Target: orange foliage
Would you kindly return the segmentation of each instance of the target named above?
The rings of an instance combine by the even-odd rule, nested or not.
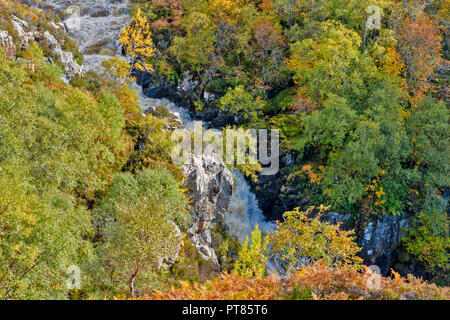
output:
[[[188,299],[201,300],[222,300],[231,299],[256,300],[289,299],[344,300],[351,299],[355,300],[368,299],[386,300],[391,299],[421,299],[425,300],[432,299],[450,299],[450,292],[448,287],[438,287],[411,276],[404,278],[392,270],[393,277],[385,277],[376,275],[372,270],[367,267],[361,272],[344,267],[329,268],[322,260],[312,264],[286,278],[282,278],[274,275],[256,279],[241,277],[235,274],[224,273],[219,277],[203,283],[196,283],[192,284],[184,282],[177,288],[173,287],[166,291],[156,291],[151,295],[137,298],[143,300],[184,300]],[[373,287],[371,280],[375,277],[379,277],[379,287]],[[299,291],[307,294],[298,297]]]
[[[157,20],[152,22],[152,27],[156,29],[162,28],[166,28],[170,26],[178,26],[183,15],[183,8],[181,0],[153,0],[152,5],[159,7],[165,11],[170,12],[170,14],[166,17],[162,17]]]
[[[235,300],[270,300],[275,298],[280,285],[280,278],[275,276],[270,276],[259,279],[252,279],[239,276],[236,274],[230,274],[224,273],[219,277],[208,281],[204,283],[197,283],[191,284],[184,281],[179,288],[170,288],[167,292],[157,291],[151,296],[142,298],[142,299],[165,300],[226,300],[230,299]],[[273,289],[278,287],[278,290]]]
[[[441,45],[442,37],[439,28],[438,23],[429,17],[412,19],[408,17],[404,19],[397,32],[399,43],[399,48],[405,62],[408,73],[409,83],[415,94],[421,94],[429,88],[429,79],[435,72],[438,66],[442,64],[442,60],[441,53],[442,49]]]

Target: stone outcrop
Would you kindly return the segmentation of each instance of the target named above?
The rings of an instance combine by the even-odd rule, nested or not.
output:
[[[387,274],[394,263],[394,252],[399,245],[402,237],[402,229],[408,225],[410,219],[402,216],[387,216],[380,220],[370,222],[364,230],[363,237],[359,244],[362,248],[360,255],[364,260],[366,265],[377,265],[383,274]]]
[[[46,57],[51,62],[53,57],[59,62],[60,62],[65,72],[62,79],[66,82],[77,76],[82,76],[84,72],[83,67],[78,64],[74,58],[72,52],[62,50],[60,43],[56,39],[49,31],[42,32],[35,27],[30,25],[25,21],[13,15],[11,17],[11,22],[20,40],[20,49],[27,49],[31,40],[39,43],[39,45],[47,47],[51,53],[51,57]],[[3,47],[8,58],[14,60],[17,52],[12,36],[9,35],[7,31],[0,31],[0,45]],[[65,33],[64,25],[52,23],[53,28],[60,29]]]
[[[30,29],[28,23],[13,15],[11,18],[11,21],[15,30],[19,36],[21,40],[21,45],[24,50],[28,47],[29,41],[33,39],[33,33],[27,31]]]
[[[83,76],[83,68],[75,60],[72,53],[62,50],[60,45],[53,35],[46,31],[45,30],[44,34],[48,47],[52,50],[53,54],[57,57],[58,61],[63,65],[65,72],[65,80],[66,82],[70,81],[73,77],[78,76]]]
[[[182,167],[186,180],[185,187],[188,188],[191,201],[191,205],[192,225],[188,231],[192,241],[198,250],[200,255],[204,260],[211,261],[218,265],[217,257],[212,246],[211,235],[211,229],[218,220],[223,218],[228,209],[233,189],[233,176],[224,163],[211,153],[207,153],[202,155],[191,155],[190,160]]]
[[[395,252],[398,248],[402,238],[402,229],[408,226],[410,218],[403,216],[394,216],[390,215],[378,220],[369,222],[367,226],[365,227],[362,238],[358,243],[361,248],[360,252],[358,255],[363,258],[366,265],[376,265],[379,267],[382,274],[387,274],[392,266],[395,264]],[[326,221],[336,225],[340,221],[344,229],[348,226],[347,223],[352,216],[349,214],[342,214],[331,212],[322,217],[321,221]]]
[[[5,52],[6,57],[9,59],[13,60],[15,59],[16,51],[16,47],[13,41],[13,37],[9,35],[7,31],[1,31],[0,29],[0,46],[2,46]]]

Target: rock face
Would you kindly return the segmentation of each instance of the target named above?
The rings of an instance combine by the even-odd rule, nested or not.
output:
[[[21,42],[22,48],[26,48],[28,46],[29,42],[29,41],[33,39],[33,34],[30,32],[25,31],[25,30],[29,30],[29,25],[24,21],[13,15],[11,21],[13,25],[15,30],[18,34],[21,40]]]
[[[0,44],[4,49],[7,58],[13,60],[15,59],[16,52],[16,48],[12,38],[8,33],[7,31],[1,31],[0,29]]]
[[[28,48],[30,41],[34,40],[42,46],[46,46],[51,53],[51,57],[46,57],[51,61],[52,56],[59,61],[63,67],[65,72],[63,79],[66,83],[76,76],[82,76],[84,72],[83,67],[78,64],[75,60],[72,53],[67,51],[63,51],[60,44],[56,39],[49,31],[41,32],[35,27],[30,25],[25,21],[13,15],[11,18],[11,22],[20,39],[20,45],[22,49]],[[4,48],[6,55],[9,59],[14,59],[17,51],[12,38],[7,31],[0,31],[0,45]],[[52,23],[52,26],[56,29],[60,29],[65,33],[64,25]]]
[[[182,76],[181,80],[178,82],[177,91],[182,95],[190,96],[199,84],[199,80],[193,80],[193,75],[188,72],[190,71],[185,71]]]
[[[65,70],[65,80],[66,82],[70,81],[73,77],[78,76],[83,76],[83,68],[75,61],[72,52],[67,52],[62,50],[60,45],[53,35],[52,35],[47,31],[43,33],[47,43],[48,47],[51,49],[54,54],[58,59],[58,60],[63,66]]]
[[[192,206],[191,213],[193,221],[191,226],[188,231],[193,243],[198,250],[201,257],[205,260],[211,260],[218,266],[217,257],[211,243],[211,229],[217,220],[222,219],[225,213],[227,212],[233,189],[233,178],[232,174],[226,167],[223,161],[219,160],[216,155],[211,153],[200,155],[192,155],[189,161],[181,167],[187,180],[185,186],[188,188]]]
[[[376,265],[379,267],[382,274],[387,274],[396,261],[394,253],[399,246],[402,236],[402,229],[408,225],[410,218],[402,216],[387,216],[380,220],[369,222],[369,223],[364,230],[362,239],[358,244],[362,249],[358,255],[363,258],[366,265]],[[335,224],[341,222],[344,229],[351,216],[350,214],[342,214],[331,212],[322,217],[321,221],[326,221]]]
[[[410,219],[400,216],[388,216],[375,222],[370,222],[365,229],[360,245],[362,248],[360,255],[365,261],[366,265],[377,265],[383,274],[388,273],[390,268],[394,263],[394,251],[398,246],[402,237],[402,229],[408,225]]]

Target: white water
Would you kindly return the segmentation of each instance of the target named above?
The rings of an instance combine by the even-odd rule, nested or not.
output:
[[[255,194],[251,191],[250,187],[244,177],[239,171],[234,171],[234,180],[235,184],[229,208],[228,214],[224,216],[224,221],[232,235],[239,238],[242,243],[247,235],[250,239],[251,232],[253,231],[255,225],[258,224],[260,231],[267,232],[274,229],[274,223],[266,221],[261,209],[259,207]]]
[[[71,6],[76,5],[80,10],[80,20],[79,28],[69,30],[70,37],[78,43],[79,50],[84,54],[84,65],[85,69],[101,70],[101,62],[115,55],[120,55],[120,46],[118,37],[123,26],[131,20],[128,11],[128,0],[43,0],[38,6],[36,0],[23,1],[43,8],[50,9],[56,12],[62,12]],[[274,228],[273,223],[267,222],[259,206],[255,195],[241,173],[236,171],[234,175],[235,185],[228,212],[225,216],[224,221],[230,233],[241,241],[251,234],[257,223],[261,230],[267,232]],[[138,93],[140,106],[143,110],[161,105],[165,106],[169,111],[177,115],[183,122],[183,126],[190,129],[194,128],[194,122],[189,112],[185,109],[179,107],[168,99],[155,99],[146,97],[142,92],[142,88],[136,84],[131,85]]]

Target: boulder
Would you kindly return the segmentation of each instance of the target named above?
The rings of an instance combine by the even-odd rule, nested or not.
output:
[[[12,14],[11,21],[15,30],[18,34],[21,41],[22,48],[26,49],[28,47],[29,41],[33,39],[33,37],[32,33],[28,32],[29,28],[29,27],[28,23],[13,15]]]

